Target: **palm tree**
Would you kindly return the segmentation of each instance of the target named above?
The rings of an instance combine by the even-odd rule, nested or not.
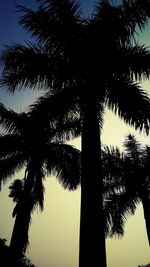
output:
[[[21,14],[19,22],[26,30],[30,31],[37,43],[25,46],[17,44],[6,48],[2,56],[2,60],[4,64],[4,69],[2,75],[1,84],[6,86],[11,91],[27,86],[31,88],[40,87],[45,88],[50,90],[46,97],[39,100],[40,108],[47,105],[47,113],[50,106],[48,99],[49,95],[55,91],[57,91],[64,106],[59,109],[64,110],[71,109],[73,103],[80,107],[82,123],[82,156],[81,201],[80,240],[80,247],[79,266],[82,267],[88,262],[89,266],[97,267],[99,266],[106,267],[106,255],[104,229],[104,220],[102,194],[101,163],[99,155],[101,154],[100,131],[103,121],[103,112],[106,105],[128,123],[136,128],[143,129],[149,131],[150,105],[148,96],[132,79],[142,79],[142,77],[148,78],[150,73],[149,55],[149,50],[145,47],[136,43],[134,34],[137,26],[142,30],[146,24],[150,14],[149,13],[150,1],[131,0],[129,1],[124,0],[122,4],[118,6],[111,5],[108,0],[99,1],[91,17],[83,19],[80,7],[75,0],[41,0],[38,11],[33,11],[25,7],[19,6],[18,10]]]
[[[66,121],[60,125],[54,116],[48,122],[46,116],[33,110],[26,113],[20,113],[20,114],[6,108],[1,104],[0,107],[0,124],[6,132],[0,136],[0,161],[1,165],[0,172],[0,179],[1,183],[15,175],[15,173],[25,168],[24,185],[24,190],[22,190],[21,182],[16,182],[15,185],[17,188],[19,201],[13,213],[16,217],[10,244],[10,249],[15,260],[18,261],[25,252],[28,242],[28,232],[31,219],[31,215],[38,204],[41,210],[43,210],[44,194],[44,190],[43,179],[48,175],[55,174],[58,179],[65,189],[66,188],[72,190],[76,189],[80,181],[80,154],[78,150],[69,145],[63,143],[62,141],[75,134],[74,133],[75,121],[71,117],[68,126]],[[15,198],[12,190],[11,196]]]
[[[137,206],[141,201],[143,208],[148,240],[150,244],[150,179],[149,175],[150,161],[150,146],[143,146],[136,140],[135,136],[129,134],[126,138],[124,142],[124,146],[125,152],[120,153],[119,149],[113,147],[110,149],[106,146],[107,153],[104,154],[105,160],[103,159],[105,163],[105,168],[108,170],[106,174],[107,179],[104,182],[105,188],[108,189],[108,193],[104,193],[104,207],[107,223],[106,227],[110,229],[109,232],[107,228],[107,231],[110,237],[116,233],[118,235],[124,235],[124,225],[129,214],[134,214]],[[106,168],[107,165],[110,168]]]
[[[146,146],[142,147],[140,143],[136,140],[135,136],[129,134],[124,143],[125,151],[126,151],[125,160],[125,173],[126,179],[125,183],[126,193],[127,194],[129,198],[136,198],[140,200],[142,204],[143,208],[146,227],[148,240],[150,246],[150,176],[149,172],[150,168],[150,147]]]
[[[127,220],[129,216],[134,214],[138,203],[139,203],[139,199],[134,197],[129,196],[126,192],[125,186],[126,176],[125,174],[126,170],[124,164],[125,157],[124,153],[121,153],[119,149],[114,147],[105,147],[105,153],[102,153],[102,162],[104,179],[103,184],[103,204],[104,208],[105,228],[105,234],[106,238],[108,237],[112,238],[114,236],[120,237],[124,236],[124,227]]]

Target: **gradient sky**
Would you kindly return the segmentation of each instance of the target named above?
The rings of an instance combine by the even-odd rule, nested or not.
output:
[[[48,177],[45,182],[46,193],[45,196],[45,205],[44,212],[36,211],[33,216],[32,223],[30,230],[30,247],[28,248],[27,255],[37,267],[78,267],[79,222],[80,214],[80,189],[74,192],[70,192],[63,190],[60,184],[56,181],[55,177]],[[108,267],[136,267],[141,264],[147,264],[150,260],[150,252],[147,239],[143,216],[143,211],[140,204],[134,216],[130,216],[126,225],[124,238],[120,239],[107,239],[107,255]],[[21,27],[17,23],[17,15],[15,11],[14,5],[12,0],[0,0],[0,49],[3,49],[5,45],[17,42],[24,43],[29,37]],[[121,148],[125,136],[129,133],[135,133],[138,140],[145,144],[150,144],[150,138],[143,133],[135,132],[132,128],[127,126],[110,111],[106,110],[104,126],[102,133],[102,142],[108,145],[117,145]],[[12,202],[8,197],[9,192],[8,187],[12,180],[5,185],[0,193],[0,208],[1,212],[0,225],[0,237],[8,239],[8,245],[11,234],[14,221],[10,215],[14,206]],[[4,103],[7,107],[10,107],[18,111],[24,110],[33,100],[38,97],[39,93],[29,91],[21,92],[17,92],[13,95],[6,93],[4,89],[0,90],[0,102]],[[94,1],[81,0],[81,4],[85,15],[90,13]],[[150,30],[148,27],[138,40],[150,46]],[[35,6],[34,1],[30,0],[16,0],[15,2],[30,7]],[[147,80],[140,85],[150,94],[150,83]],[[74,141],[73,144],[80,149],[80,138]],[[23,173],[19,173],[15,178],[19,178],[23,177]]]

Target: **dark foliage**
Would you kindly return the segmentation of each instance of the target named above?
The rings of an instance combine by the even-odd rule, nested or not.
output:
[[[31,263],[31,261],[24,256],[22,256],[22,257],[17,264],[14,265],[14,264],[11,257],[10,253],[9,248],[6,244],[7,239],[1,239],[0,237],[0,253],[1,257],[0,262],[1,260],[1,266],[4,267],[9,267],[13,266],[18,267],[35,267],[35,265]]]

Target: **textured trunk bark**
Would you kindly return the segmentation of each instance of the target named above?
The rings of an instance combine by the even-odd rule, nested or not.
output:
[[[15,220],[14,226],[10,243],[10,249],[12,257],[17,264],[18,261],[25,252],[28,244],[28,234],[31,216],[32,208],[33,208],[32,197],[32,190],[34,182],[34,172],[31,170],[29,170],[27,177],[25,181],[25,185],[24,192],[22,196],[22,200],[20,202],[19,209],[17,212]]]
[[[102,194],[102,187],[101,162],[101,158],[100,131],[98,115],[99,110],[97,104],[96,97],[92,97],[88,98],[86,102],[83,106],[82,119],[83,124],[82,127],[82,161],[81,184],[81,201],[80,224],[80,235],[79,258],[79,267],[106,267],[106,251],[104,229],[103,203]]]

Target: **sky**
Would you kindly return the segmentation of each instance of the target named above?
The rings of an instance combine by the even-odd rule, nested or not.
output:
[[[29,236],[30,236],[30,245],[27,251],[27,255],[37,267],[78,267],[78,261],[79,228],[80,212],[80,188],[74,192],[69,192],[63,189],[60,184],[56,181],[55,177],[48,177],[45,182],[45,190],[46,188],[44,210],[41,214],[37,209],[33,215]],[[143,210],[141,205],[139,205],[134,216],[129,217],[125,227],[125,236],[121,239],[109,239],[106,241],[107,247],[107,257],[108,267],[133,267],[150,262],[150,251],[147,238],[143,215]],[[12,0],[0,0],[0,51],[6,45],[16,42],[24,43],[29,37],[21,27],[17,23],[17,16],[14,5]],[[110,111],[106,110],[104,122],[104,127],[102,131],[102,143],[109,145],[116,145],[122,148],[122,143],[125,137],[129,133],[134,133],[139,141],[144,145],[150,143],[150,138],[143,133],[135,132],[134,129],[126,125]],[[0,193],[0,209],[1,213],[0,220],[0,238],[6,238],[9,244],[14,221],[11,215],[14,205],[8,197],[9,192],[8,188],[12,181],[7,182]],[[0,102],[17,111],[22,111],[38,97],[39,93],[28,90],[23,92],[17,92],[13,95],[6,93],[6,90],[0,88]],[[81,4],[85,15],[90,13],[94,1],[81,0]],[[149,26],[142,35],[141,39],[146,45],[150,45],[150,31]],[[33,0],[17,0],[14,2],[31,7],[35,6]],[[150,95],[150,82],[146,81],[140,84]],[[80,149],[80,138],[73,141],[73,145]],[[23,172],[14,177],[19,178],[23,177]]]

